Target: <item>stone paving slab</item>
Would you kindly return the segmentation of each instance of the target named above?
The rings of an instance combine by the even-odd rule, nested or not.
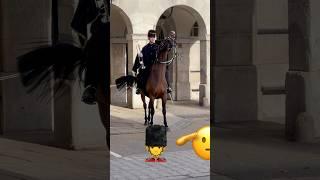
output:
[[[132,155],[125,158],[112,158],[111,162],[111,179],[168,179],[184,179],[201,177],[202,178],[207,177],[207,179],[210,179],[210,161],[206,161],[202,160],[194,154],[193,150],[186,150],[188,151],[165,152],[163,156],[168,160],[164,163],[147,163],[143,161],[148,157],[148,153],[136,155]]]
[[[8,178],[8,180],[22,179],[29,180],[33,179],[42,180],[58,180],[62,179],[71,180],[105,180],[108,174],[107,163],[107,154],[106,150],[100,149],[96,154],[93,150],[89,153],[85,151],[71,151],[35,144],[22,142],[1,138],[0,139],[0,180],[6,180],[3,178]]]
[[[129,109],[116,106],[110,106],[111,111],[111,117],[113,117],[123,119],[129,119],[132,121],[137,122],[141,125],[145,124],[144,123],[144,110],[142,109]],[[166,113],[169,128],[173,131],[185,128],[191,124],[193,120],[190,118],[185,118],[178,116],[175,115],[171,112],[167,112],[167,115]],[[163,124],[163,116],[161,111],[160,110],[156,110],[154,118],[154,124]],[[114,134],[125,132],[130,132],[132,131],[128,128],[122,130],[118,128],[117,129],[113,128],[111,128],[111,135]],[[136,125],[139,129],[137,131],[137,127],[133,132],[134,133],[142,133],[146,130],[144,126],[140,126],[136,124]],[[205,118],[207,117],[202,117]]]
[[[36,179],[24,175],[11,172],[3,170],[0,170],[0,180],[36,180]]]

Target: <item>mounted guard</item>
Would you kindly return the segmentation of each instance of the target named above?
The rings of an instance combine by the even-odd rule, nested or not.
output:
[[[155,42],[155,31],[151,29],[147,35],[151,35],[149,38],[149,43],[143,48],[141,53],[139,53],[136,59],[133,70],[135,73],[140,68],[140,73],[136,77],[131,75],[122,76],[115,81],[116,85],[119,90],[126,87],[133,87],[136,83],[139,89],[141,88],[140,92],[143,103],[145,114],[145,125],[152,125],[155,111],[154,106],[154,102],[157,98],[162,100],[162,110],[164,121],[164,126],[168,128],[166,117],[166,103],[168,95],[170,95],[169,85],[167,75],[168,70],[167,66],[176,58],[176,50],[175,32],[171,30],[169,37],[162,41],[161,41],[158,46]],[[150,99],[148,107],[148,115],[147,112],[147,105],[145,99],[145,95]],[[173,52],[175,56],[168,60],[168,53]],[[141,60],[139,57],[143,57],[143,63],[140,64]],[[145,66],[144,70],[140,67]]]
[[[143,47],[141,51],[138,49],[139,50],[135,60],[134,65],[132,69],[134,76],[135,74],[138,79],[137,88],[136,94],[140,94],[142,89],[144,88],[147,80],[149,76],[150,70],[151,65],[157,60],[157,53],[159,48],[164,45],[163,41],[160,45],[160,42],[156,40],[156,31],[154,30],[149,30],[148,33],[148,37],[149,43]],[[170,86],[168,71],[168,67],[167,65],[166,75],[167,87],[168,85],[167,92],[171,94],[172,90]],[[174,39],[175,39],[175,32],[171,31],[169,36],[165,41],[169,38]]]

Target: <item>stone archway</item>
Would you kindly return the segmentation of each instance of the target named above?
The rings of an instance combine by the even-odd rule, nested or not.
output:
[[[115,79],[121,76],[128,74],[128,71],[131,72],[128,68],[128,46],[127,35],[132,33],[132,26],[130,21],[128,17],[124,12],[124,11],[117,6],[112,4],[111,11],[111,24],[110,39],[111,47],[110,45],[111,51],[111,73],[110,71],[111,77],[111,104],[120,106],[127,107],[127,91],[120,92],[113,86],[115,83]]]
[[[169,74],[170,83],[173,89],[173,100],[197,100],[201,105],[208,104],[210,102],[204,103],[204,98],[208,99],[209,93],[209,86],[208,86],[210,73],[208,67],[210,57],[209,46],[210,41],[207,37],[207,32],[205,23],[199,12],[189,6],[183,5],[176,5],[166,9],[159,18],[156,27],[158,38],[161,39],[167,37],[169,32],[173,30],[177,32],[178,53],[181,55],[178,61],[175,61],[169,68],[170,73]]]

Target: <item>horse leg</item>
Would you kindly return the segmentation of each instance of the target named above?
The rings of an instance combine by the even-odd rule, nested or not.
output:
[[[149,116],[151,112],[150,126],[151,125],[153,125],[153,117],[155,112],[154,107],[154,98],[150,97],[149,108]]]
[[[150,120],[151,116],[150,118],[151,113],[151,109],[149,104],[148,107],[148,114],[147,118],[148,120],[148,124],[150,124],[151,118]],[[149,102],[150,104],[150,101]]]
[[[165,127],[168,127],[166,117],[166,107],[167,95],[164,95],[162,98],[162,110],[164,121],[164,123]]]
[[[110,108],[108,103],[106,102],[109,102],[107,97],[104,92],[101,86],[98,86],[97,93],[97,99],[98,107],[99,111],[100,119],[106,131],[106,140],[107,146],[109,149],[110,151],[110,114],[108,111],[109,107]]]
[[[144,116],[145,120],[144,125],[147,125],[148,121],[146,107],[147,109],[147,105],[145,101],[145,96],[142,92],[141,94],[141,98],[143,102],[144,111],[145,113],[145,118]]]

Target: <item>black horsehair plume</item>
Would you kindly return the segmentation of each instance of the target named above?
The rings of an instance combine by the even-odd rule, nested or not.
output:
[[[38,88],[40,89],[40,93],[39,97],[42,98],[48,97],[50,91],[52,86],[50,82],[54,82],[53,89],[56,97],[59,92],[63,92],[65,90],[67,81],[75,79],[73,73],[78,66],[79,68],[78,74],[81,75],[85,68],[81,68],[84,62],[84,54],[82,49],[73,45],[64,43],[59,44],[42,46],[21,56],[17,57],[18,63],[18,69],[20,73],[22,84],[26,87],[28,93],[34,92],[34,90]],[[53,79],[55,81],[50,81]]]
[[[137,82],[137,78],[133,76],[129,75],[125,76],[123,76],[115,80],[116,85],[117,89],[121,90],[122,89],[125,87],[133,87]]]

